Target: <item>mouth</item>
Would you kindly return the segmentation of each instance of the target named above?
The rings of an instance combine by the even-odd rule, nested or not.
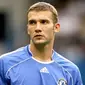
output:
[[[35,35],[34,38],[36,38],[40,39],[44,36],[40,35]]]
[[[42,35],[38,34],[38,35],[33,36],[35,37],[42,37]]]

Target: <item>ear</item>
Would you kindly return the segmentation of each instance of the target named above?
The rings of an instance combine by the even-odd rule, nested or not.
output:
[[[56,22],[54,30],[55,32],[59,32],[60,30],[60,25],[61,24],[57,23]]]
[[[29,28],[28,27],[28,23],[27,25],[27,32],[30,36]]]

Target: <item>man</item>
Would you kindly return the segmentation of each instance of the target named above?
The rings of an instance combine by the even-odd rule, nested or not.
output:
[[[83,85],[82,82],[80,73],[78,67],[68,60],[63,57],[53,50],[53,45],[56,31],[57,32],[59,32],[60,28],[60,24],[58,22],[58,15],[56,10],[53,6],[48,3],[44,2],[38,2],[31,6],[28,11],[28,22],[27,29],[28,33],[30,36],[30,45],[23,47],[20,48],[15,51],[2,55],[0,59],[0,85]]]

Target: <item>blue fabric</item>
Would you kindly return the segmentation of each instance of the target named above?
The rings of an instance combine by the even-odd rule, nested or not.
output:
[[[20,48],[12,52],[4,54],[5,55],[0,56],[0,85],[83,85],[82,82],[82,81],[81,77],[80,72],[77,66],[70,61],[66,59],[54,51],[52,57],[53,60],[50,62],[42,62],[38,61],[32,57],[32,55],[29,49],[29,46],[25,46],[25,47]]]

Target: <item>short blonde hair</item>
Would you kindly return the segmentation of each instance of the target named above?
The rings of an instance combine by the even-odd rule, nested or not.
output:
[[[58,13],[54,6],[53,6],[50,4],[46,2],[40,2],[36,3],[31,6],[30,7],[27,12],[27,14],[31,11],[48,11],[52,12],[53,16],[53,22],[56,23],[58,22]]]

